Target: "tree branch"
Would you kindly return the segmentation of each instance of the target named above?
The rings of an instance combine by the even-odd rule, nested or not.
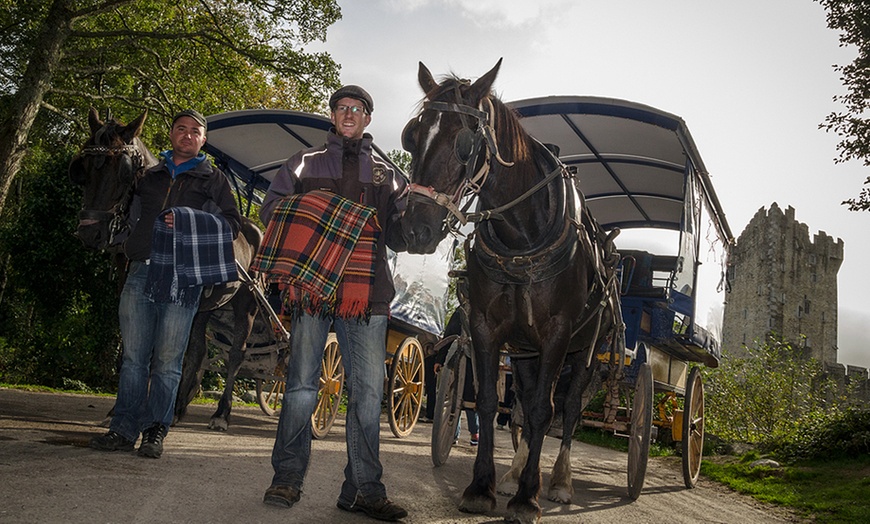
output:
[[[104,3],[88,7],[86,7],[72,13],[72,19],[75,19],[104,13],[122,6],[133,3],[136,0],[106,0]]]

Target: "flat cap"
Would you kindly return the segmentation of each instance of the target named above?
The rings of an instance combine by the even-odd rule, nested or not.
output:
[[[362,102],[367,113],[373,113],[373,102],[371,96],[362,87],[355,85],[347,85],[343,86],[333,93],[329,100],[329,108],[334,111],[338,100],[345,98],[351,98],[356,99]]]
[[[172,126],[180,118],[184,116],[189,117],[193,119],[199,124],[205,128],[207,128],[207,122],[205,117],[199,112],[193,109],[186,109],[181,111],[174,116],[172,122]]]

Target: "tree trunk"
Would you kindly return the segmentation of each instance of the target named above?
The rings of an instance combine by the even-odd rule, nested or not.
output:
[[[0,128],[0,213],[2,211],[12,183],[19,170],[26,148],[27,138],[45,94],[50,87],[53,74],[63,54],[63,47],[71,32],[73,0],[54,0],[43,23],[40,35],[30,57],[23,77],[17,91],[13,97],[10,112],[10,117]]]

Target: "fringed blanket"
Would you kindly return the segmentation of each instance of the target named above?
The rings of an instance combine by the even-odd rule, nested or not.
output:
[[[267,274],[267,282],[277,282],[284,291],[284,309],[290,314],[297,315],[303,311],[316,316],[367,319],[371,316],[371,292],[374,282],[376,247],[380,227],[377,221],[375,209],[361,205],[338,195],[323,191],[314,191],[283,199],[276,208],[270,221],[259,251],[251,266],[251,270]]]
[[[224,283],[238,280],[232,243],[232,229],[224,217],[187,207],[174,207],[160,213],[153,226],[152,248],[146,283],[146,295],[156,302],[165,303],[170,302],[192,308],[196,303],[202,286]],[[173,213],[173,228],[167,225],[164,218],[167,213]]]

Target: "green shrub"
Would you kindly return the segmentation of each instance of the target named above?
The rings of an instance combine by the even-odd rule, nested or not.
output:
[[[804,349],[795,347],[772,335],[765,344],[748,349],[747,357],[738,357],[725,354],[719,367],[705,370],[705,390],[706,431],[727,441],[749,443],[770,450],[791,446],[789,454],[805,455],[810,450],[804,450],[829,423],[834,415],[849,405],[849,392],[839,390],[834,382],[824,374],[822,366],[814,360],[806,357]]]
[[[787,460],[844,457],[870,454],[870,410],[848,409],[846,411],[825,413],[811,413],[804,417],[796,424],[799,429],[768,442],[766,447],[777,456]]]

